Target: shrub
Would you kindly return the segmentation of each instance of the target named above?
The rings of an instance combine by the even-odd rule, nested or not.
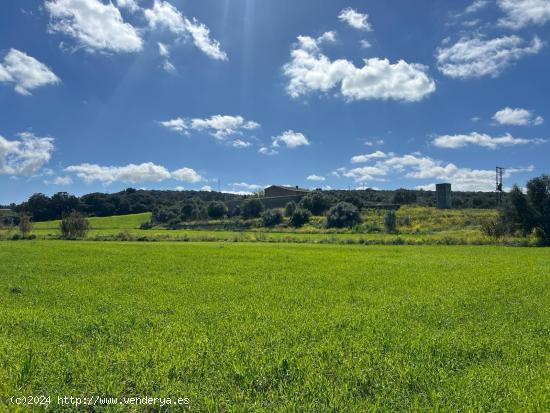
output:
[[[290,218],[290,223],[293,227],[297,228],[301,227],[307,223],[308,223],[311,217],[311,213],[308,210],[300,208],[297,208],[294,212]]]
[[[73,212],[64,216],[61,221],[60,225],[60,229],[62,237],[66,239],[76,239],[85,237],[90,227],[89,222],[80,212]]]
[[[481,232],[485,235],[492,238],[498,239],[502,237],[506,234],[507,230],[506,226],[501,220],[497,219],[490,219],[483,222],[481,226]]]
[[[213,201],[208,204],[207,210],[208,216],[209,217],[213,219],[220,219],[224,217],[228,214],[228,209],[224,202],[217,201]]]
[[[24,237],[32,231],[32,223],[30,217],[27,215],[21,215],[19,221],[19,229],[21,233]]]
[[[352,227],[356,225],[362,221],[360,213],[357,207],[350,203],[344,202],[340,202],[329,210],[327,217],[327,227],[331,228],[335,228]]]
[[[283,221],[283,216],[279,209],[270,209],[263,212],[262,217],[262,225],[265,227],[272,227],[276,225],[281,224]]]
[[[148,222],[145,222],[140,225],[140,229],[144,230],[148,230],[152,229],[154,225],[153,224],[151,221],[146,221]]]
[[[243,218],[255,218],[259,217],[264,209],[262,202],[259,199],[253,198],[245,201],[242,206],[241,210],[241,214]]]
[[[297,204],[293,201],[291,201],[286,204],[284,213],[285,217],[291,217],[296,210],[297,208]]]
[[[331,200],[325,195],[318,191],[306,195],[300,202],[300,206],[304,209],[306,209],[314,215],[321,215],[329,208],[331,204]]]
[[[387,232],[391,233],[396,231],[397,223],[397,219],[396,214],[394,210],[388,210],[384,218],[384,225]]]

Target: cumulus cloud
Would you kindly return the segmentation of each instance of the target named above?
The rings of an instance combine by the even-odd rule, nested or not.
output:
[[[178,181],[182,181],[190,183],[196,183],[200,182],[204,180],[205,179],[201,176],[194,170],[190,168],[182,168],[175,171],[171,174],[172,178],[178,180]]]
[[[529,25],[542,25],[550,21],[550,0],[498,0],[498,6],[507,16],[499,20],[499,24],[505,27],[515,29],[519,29]]]
[[[400,175],[404,178],[443,181],[451,182],[454,189],[466,191],[490,191],[494,189],[494,170],[483,170],[459,167],[452,163],[448,163],[425,156],[419,153],[412,153],[400,156],[388,154],[386,158],[377,161],[372,165],[353,169],[340,168],[334,172],[335,176],[350,178],[358,182],[363,182],[381,179],[390,174]],[[509,170],[507,176],[532,169],[533,168]],[[429,188],[435,187],[435,181],[418,187]]]
[[[167,179],[171,177],[170,172],[164,167],[150,162],[139,164],[131,164],[119,167],[115,166],[102,166],[95,164],[90,164],[86,163],[78,165],[73,165],[65,168],[66,172],[74,173],[80,178],[86,182],[91,183],[96,181],[108,184],[115,182],[122,182],[134,184],[148,182],[159,182]]]
[[[272,138],[272,147],[276,148],[280,146],[281,142],[285,144],[287,148],[295,148],[301,146],[307,146],[311,144],[303,133],[295,132],[293,130],[289,130],[284,132],[280,135]]]
[[[373,58],[365,59],[363,67],[356,67],[353,62],[343,59],[332,61],[322,53],[320,47],[322,43],[326,42],[324,35],[316,39],[306,36],[298,36],[298,41],[291,50],[291,61],[283,65],[283,73],[288,79],[287,92],[291,97],[296,98],[312,92],[322,92],[326,93],[338,87],[342,96],[349,101],[359,100],[390,99],[409,101],[419,101],[436,90],[435,82],[427,74],[427,68],[419,64],[411,64],[401,60],[393,64],[386,59]]]
[[[311,175],[310,175],[306,178],[309,182],[310,181],[322,182],[326,180],[326,178],[325,177],[314,174]]]
[[[217,139],[222,140],[235,135],[240,135],[247,131],[258,129],[261,125],[257,122],[246,120],[241,116],[219,115],[215,115],[208,118],[183,118],[179,117],[171,120],[159,122],[161,125],[173,131],[180,133],[187,134],[192,131],[206,132]]]
[[[136,0],[116,0],[116,5],[120,8],[122,9],[126,9],[133,13],[138,11],[141,10],[141,9]]]
[[[142,40],[137,30],[130,24],[124,21],[118,8],[110,2],[106,4],[98,0],[46,0],[45,6],[50,15],[50,21],[49,30],[67,35],[75,40],[78,46],[89,52],[111,52],[115,53],[132,52],[139,52],[142,48]]]
[[[387,154],[379,150],[369,154],[357,155],[352,157],[351,159],[351,163],[355,164],[356,163],[363,163],[367,162],[372,159],[380,158],[384,158],[388,155]]]
[[[454,44],[448,47],[442,47],[437,50],[436,56],[439,70],[445,75],[454,78],[477,78],[485,76],[497,77],[506,68],[516,61],[526,56],[538,53],[545,45],[537,35],[529,42],[518,36],[504,36],[492,39],[486,39],[478,34],[472,37],[464,37]]]
[[[184,39],[191,38],[196,47],[208,56],[216,60],[227,60],[227,54],[222,50],[219,41],[211,38],[209,28],[195,18],[189,19],[182,14],[178,9],[166,1],[159,0],[155,0],[152,8],[144,10],[144,15],[151,29],[162,29],[167,30]]]
[[[8,140],[0,135],[0,174],[31,176],[40,170],[50,159],[54,149],[54,139],[50,137],[38,137],[31,133],[25,132],[18,135],[19,140]]]
[[[48,85],[54,85],[60,83],[60,79],[45,65],[27,54],[16,49],[10,49],[0,64],[0,83],[6,83],[13,84],[16,92],[22,95],[31,95],[31,90]]]
[[[438,136],[433,140],[433,144],[438,147],[450,149],[455,149],[473,145],[492,149],[496,149],[500,147],[520,145],[545,143],[547,141],[543,139],[533,139],[515,138],[509,134],[499,137],[492,137],[488,135],[475,132],[468,134],[446,135]]]
[[[495,113],[493,120],[502,125],[527,126],[537,126],[542,124],[545,120],[540,116],[535,116],[532,111],[525,109],[507,107]]]
[[[368,14],[364,14],[357,11],[350,7],[343,9],[340,13],[338,17],[341,21],[346,23],[350,26],[356,29],[364,31],[373,31],[372,27],[368,20]]]

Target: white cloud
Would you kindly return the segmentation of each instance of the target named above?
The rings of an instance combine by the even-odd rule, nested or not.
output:
[[[340,168],[333,172],[335,176],[351,178],[358,182],[363,182],[380,179],[388,174],[397,174],[404,178],[423,180],[431,180],[451,182],[455,190],[474,191],[490,191],[494,189],[494,170],[482,170],[458,167],[452,163],[447,163],[424,156],[418,152],[401,156],[394,155],[377,161],[373,165],[355,169]],[[514,173],[523,172],[530,169],[519,169],[506,171],[508,177]],[[421,187],[430,188],[435,185],[435,181]]]
[[[46,184],[60,186],[65,186],[70,185],[74,182],[70,176],[64,176],[62,177],[58,176],[51,180],[45,180],[44,183]]]
[[[208,118],[183,118],[179,117],[171,120],[159,122],[161,125],[173,131],[186,134],[192,130],[208,133],[217,139],[222,140],[234,135],[240,135],[244,132],[259,128],[261,125],[253,121],[246,120],[241,116],[215,115]]]
[[[550,0],[498,0],[498,6],[505,12],[506,17],[499,20],[499,24],[506,27],[514,29],[519,29],[531,24],[538,25],[542,25],[550,21]]]
[[[369,154],[357,155],[352,157],[351,159],[351,163],[362,163],[367,162],[372,159],[380,158],[384,158],[388,155],[387,154],[379,150]]]
[[[163,68],[166,72],[173,73],[177,72],[175,66],[171,63],[170,58],[170,53],[169,46],[161,42],[158,42],[159,54],[163,59]]]
[[[242,139],[237,139],[233,141],[231,145],[236,148],[242,149],[245,148],[250,147],[252,144],[250,142],[241,140]]]
[[[231,187],[235,190],[230,192],[232,193],[239,194],[248,194],[256,192],[263,190],[266,186],[255,184],[251,184],[243,182],[236,182],[238,183],[233,183],[229,185]]]
[[[202,189],[199,190],[207,192],[212,192],[213,190],[211,186],[206,185],[200,188]]]
[[[335,88],[339,87],[341,95],[349,101],[357,100],[390,99],[409,101],[419,101],[436,90],[435,82],[427,74],[427,67],[417,64],[410,64],[402,60],[392,64],[387,59],[371,58],[364,60],[364,66],[359,68],[355,66],[353,62],[343,59],[332,61],[325,55],[321,53],[320,46],[323,36],[316,39],[306,36],[299,36],[298,41],[291,50],[291,61],[283,66],[283,73],[289,80],[287,87],[287,92],[291,97],[296,98],[311,92],[328,92]]]
[[[116,0],[116,3],[119,8],[128,10],[131,12],[136,12],[140,10],[141,9],[136,0]]]
[[[475,0],[465,9],[464,14],[471,14],[477,12],[482,9],[489,5],[489,1],[487,0]]]
[[[325,177],[314,174],[310,175],[306,178],[309,181],[313,181],[322,182],[326,180],[326,178]]]
[[[0,174],[31,176],[40,170],[50,159],[54,149],[54,142],[53,138],[47,137],[38,137],[28,132],[18,134],[19,140],[10,141],[0,136]]]
[[[511,146],[529,144],[539,144],[547,142],[543,139],[533,139],[515,138],[509,134],[499,137],[492,137],[486,134],[482,134],[475,132],[468,134],[444,135],[436,137],[433,141],[434,145],[442,148],[453,149],[461,148],[466,146],[473,145],[493,149],[505,146]]]
[[[525,56],[538,53],[545,44],[536,36],[529,42],[517,36],[504,36],[488,40],[478,35],[473,37],[464,37],[450,47],[442,47],[437,50],[436,56],[439,70],[447,76],[454,78],[473,78],[487,76],[497,77],[509,65]]]
[[[98,51],[119,53],[126,52],[136,52],[142,50],[142,40],[138,32],[131,24],[124,22],[119,9],[110,2],[105,4],[97,0],[49,0],[45,2],[46,9],[50,15],[50,23],[49,28],[51,32],[59,32],[75,39],[79,46],[90,52]]]
[[[227,54],[221,48],[219,41],[210,38],[210,31],[208,27],[201,23],[195,18],[189,19],[182,14],[178,9],[166,1],[155,0],[152,8],[144,10],[144,15],[151,29],[165,29],[184,39],[190,37],[196,47],[208,56],[217,60],[227,60]]]
[[[257,151],[261,154],[270,156],[273,155],[277,155],[279,152],[276,150],[270,147],[266,146],[263,146]]]
[[[364,31],[373,31],[372,27],[368,20],[368,14],[364,14],[357,11],[352,8],[348,7],[348,8],[343,9],[340,13],[338,17],[341,21],[346,23],[350,26],[356,29]]]
[[[115,182],[125,182],[133,184],[147,182],[159,182],[167,179],[171,177],[170,172],[165,167],[150,162],[137,165],[131,164],[122,167],[110,166],[102,166],[95,164],[90,164],[86,163],[78,165],[74,165],[64,168],[66,172],[74,173],[86,182],[91,183],[96,181],[108,184]]]
[[[31,95],[31,90],[44,86],[58,84],[60,80],[48,67],[34,58],[16,49],[10,49],[0,64],[0,82],[11,83],[15,85],[15,91],[22,95]]]
[[[204,180],[205,179],[201,176],[194,170],[190,168],[182,168],[175,171],[171,174],[172,178],[178,180],[178,181],[182,181],[190,183],[196,183],[200,182]]]
[[[375,145],[382,145],[384,144],[384,140],[382,139],[376,139],[378,140],[370,141],[365,141],[364,144],[366,146],[371,147]]]
[[[276,148],[279,147],[281,142],[285,144],[287,148],[295,148],[301,146],[307,146],[311,144],[303,133],[295,132],[293,130],[289,130],[284,132],[280,135],[272,138],[272,147]]]
[[[507,107],[495,113],[492,119],[502,125],[527,126],[537,126],[542,124],[545,120],[540,116],[536,116],[530,111],[526,109]]]
[[[360,44],[361,48],[366,49],[367,49],[373,46],[372,45],[369,41],[362,39],[364,40],[360,40]]]

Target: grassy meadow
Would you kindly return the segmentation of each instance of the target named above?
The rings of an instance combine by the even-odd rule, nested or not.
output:
[[[86,239],[100,241],[205,241],[266,242],[322,243],[341,244],[386,244],[391,245],[408,244],[412,245],[435,244],[455,245],[459,244],[472,245],[516,245],[525,246],[536,245],[537,241],[534,237],[505,236],[498,240],[485,236],[480,229],[483,222],[496,216],[497,211],[480,209],[440,210],[430,207],[404,206],[397,212],[398,224],[397,233],[385,233],[383,222],[385,211],[377,210],[363,210],[363,223],[353,228],[345,229],[325,229],[323,217],[313,217],[310,223],[299,229],[290,227],[286,223],[273,228],[260,227],[260,219],[251,220],[251,228],[243,229],[230,228],[235,221],[227,220],[188,223],[189,228],[172,230],[161,227],[155,227],[151,229],[140,229],[141,224],[148,222],[151,217],[150,213],[105,217],[93,217],[89,218],[91,228]],[[59,239],[59,221],[34,222],[32,235],[40,239]],[[0,228],[0,239],[9,239],[18,233],[17,228],[5,229]],[[229,229],[217,228],[227,225]]]
[[[458,411],[503,411],[550,412],[550,255],[546,249],[484,246],[364,246],[246,243],[145,243],[37,240],[21,242],[0,242],[0,411],[28,411],[5,402],[12,395],[141,396],[189,397],[189,411],[211,412]],[[136,407],[110,406],[101,411],[146,411]],[[54,403],[40,411],[67,411]],[[156,408],[148,411],[182,411]]]

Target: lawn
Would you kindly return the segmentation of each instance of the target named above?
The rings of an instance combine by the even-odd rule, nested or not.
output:
[[[361,246],[243,243],[155,243],[22,241],[0,243],[0,412],[7,397],[24,395],[123,396],[188,397],[190,411],[331,411],[550,411],[550,255],[546,249],[470,246]],[[129,411],[129,407],[111,406],[108,411]],[[62,411],[54,402],[45,410]],[[4,410],[17,411],[14,405],[5,405]]]

